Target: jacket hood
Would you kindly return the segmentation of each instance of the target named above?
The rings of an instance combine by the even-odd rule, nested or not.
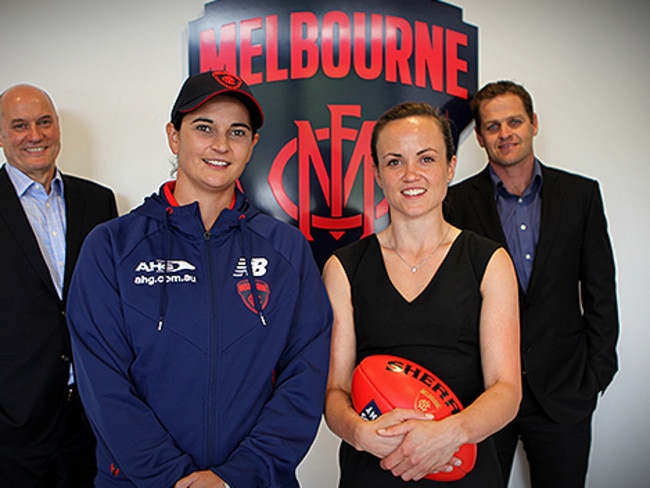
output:
[[[142,205],[136,208],[131,212],[154,219],[189,240],[204,239],[209,232],[211,238],[222,239],[226,238],[232,229],[239,228],[252,220],[260,212],[252,206],[242,191],[237,187],[230,208],[223,210],[209,231],[203,228],[199,206],[197,201],[187,205],[179,205],[173,197],[173,192],[175,185],[175,181],[168,181],[161,186],[158,192],[146,197]]]
[[[191,241],[210,240],[218,244],[226,240],[235,238],[235,232],[241,233],[242,254],[245,255],[247,276],[251,290],[258,290],[251,268],[251,232],[248,224],[260,213],[250,203],[241,190],[237,186],[229,208],[223,210],[218,217],[210,230],[206,231],[203,226],[198,202],[180,206],[172,195],[176,181],[170,181],[163,184],[158,192],[146,198],[142,205],[131,212],[159,221],[163,227],[163,244],[165,264],[165,276],[168,271],[168,262],[171,258],[170,251],[172,239],[179,238]],[[166,275],[161,289],[160,312],[158,326],[158,331],[162,330],[167,306]],[[252,293],[256,311],[263,326],[267,325],[258,294]]]

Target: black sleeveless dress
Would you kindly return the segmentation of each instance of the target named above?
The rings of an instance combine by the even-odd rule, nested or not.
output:
[[[463,231],[454,242],[438,270],[422,293],[411,302],[406,301],[389,280],[376,234],[339,249],[335,253],[345,269],[351,288],[357,344],[357,364],[368,355],[389,354],[403,357],[420,364],[434,373],[452,389],[464,406],[470,405],[484,390],[479,345],[479,319],[481,302],[480,285],[487,263],[499,245],[470,231]],[[478,445],[478,455],[475,469],[458,482],[436,482],[429,480],[405,482],[380,467],[378,458],[364,452],[359,452],[343,441],[340,448],[341,488],[445,487],[450,488],[481,488],[502,487],[502,480],[494,446],[490,438]]]

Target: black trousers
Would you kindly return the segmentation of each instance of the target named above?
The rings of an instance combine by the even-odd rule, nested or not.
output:
[[[517,417],[501,431],[494,435],[504,481],[504,488],[507,488],[518,440],[522,441],[530,469],[530,479],[532,488],[584,488],[587,474],[591,439],[591,431],[592,415],[575,424],[565,425],[558,424],[545,414],[524,380],[524,389],[523,400]]]
[[[78,396],[73,392],[65,407],[61,421],[60,431],[55,440],[43,445],[28,447],[11,445],[9,439],[0,443],[0,488],[93,488],[96,474],[95,445],[94,437]]]

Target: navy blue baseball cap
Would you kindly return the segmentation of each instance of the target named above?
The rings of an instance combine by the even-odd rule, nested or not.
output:
[[[178,127],[184,115],[198,108],[209,100],[218,95],[232,96],[242,102],[247,108],[249,112],[253,131],[257,131],[263,124],[264,118],[261,106],[246,83],[238,75],[225,71],[208,71],[190,76],[183,84],[172,109],[171,120],[174,125]]]

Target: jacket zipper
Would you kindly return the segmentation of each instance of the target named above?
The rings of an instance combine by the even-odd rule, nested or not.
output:
[[[212,253],[210,244],[211,234],[207,230],[204,234],[204,241],[206,246],[209,287],[210,319],[209,325],[210,329],[209,368],[207,413],[208,419],[207,446],[206,453],[207,462],[209,466],[214,465],[216,440],[218,436],[217,430],[218,424],[216,417],[218,409],[216,400],[217,396],[218,360],[217,348],[218,344],[217,309],[217,296],[213,273]]]

